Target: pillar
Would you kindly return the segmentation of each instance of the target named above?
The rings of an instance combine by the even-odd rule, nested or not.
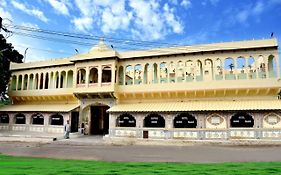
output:
[[[102,80],[102,67],[100,64],[98,67],[98,86],[101,86]]]
[[[18,86],[19,76],[17,74],[16,79],[16,91],[18,91]]]
[[[65,79],[65,83],[63,88],[67,88],[68,84],[68,71],[66,71]]]
[[[160,81],[160,63],[156,63],[157,65],[157,82],[159,85]]]
[[[43,73],[43,88],[41,89],[45,89],[45,83],[46,77],[46,73]]]
[[[90,69],[87,65],[86,69],[85,78],[85,86],[88,87],[89,87],[89,77],[90,73]],[[81,79],[81,78],[80,77],[80,79]]]
[[[30,74],[28,74],[27,79],[28,77],[27,82],[27,88],[25,89],[29,90],[30,78]]]
[[[113,85],[115,81],[116,74],[114,73],[117,73],[116,68],[114,63],[111,67],[111,84]],[[118,82],[118,81],[117,80],[117,82]]]

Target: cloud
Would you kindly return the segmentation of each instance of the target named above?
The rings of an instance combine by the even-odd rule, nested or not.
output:
[[[40,29],[38,25],[36,24],[25,22],[23,22],[22,21],[21,26],[23,26],[36,29]]]
[[[178,0],[169,0],[170,3],[174,5],[178,5]]]
[[[108,7],[102,12],[102,17],[101,21],[102,27],[102,31],[105,33],[107,33],[118,30],[119,29],[125,30],[129,27],[132,17],[132,12],[129,12],[125,10],[125,1],[123,0],[119,0],[110,6],[106,6]]]
[[[164,15],[167,21],[167,25],[169,25],[172,29],[174,33],[182,33],[183,31],[183,26],[181,24],[176,18],[173,12],[174,10],[173,8],[169,8],[169,6],[170,5],[166,4],[164,6]]]
[[[4,0],[0,0],[0,6],[5,7],[7,6],[7,2]]]
[[[5,24],[5,19],[13,20],[11,19],[13,19],[11,13],[9,13],[9,12],[5,10],[5,8],[0,7],[0,12],[1,16],[3,19],[3,24]]]
[[[191,7],[191,1],[189,0],[182,0],[180,4],[180,5],[186,9],[189,9],[187,8]]]
[[[253,13],[254,15],[258,15],[264,11],[264,3],[262,1],[258,1],[255,5],[253,9]]]
[[[69,6],[69,2],[64,0],[58,1],[60,0],[48,0],[49,3],[58,14],[66,15],[67,16],[69,15],[69,11],[68,6]]]
[[[93,25],[93,19],[90,17],[82,17],[76,18],[76,17],[72,20],[70,21],[73,23],[77,30],[84,32],[88,31],[93,28],[92,23]]]
[[[247,21],[250,17],[254,17],[257,18],[257,22],[258,20],[259,15],[263,13],[266,7],[264,3],[262,1],[258,1],[254,4],[250,4],[246,6],[242,7],[244,8],[238,12],[236,16],[237,21],[241,23],[246,23]]]
[[[174,33],[180,33],[183,31],[183,27],[182,23],[179,18],[176,14],[175,9],[171,7],[166,2],[166,5],[160,3],[156,0],[86,0],[75,0],[75,4],[78,8],[80,12],[80,17],[74,17],[71,21],[76,29],[80,31],[87,32],[94,28],[100,28],[102,32],[106,34],[115,32],[120,31],[131,32],[134,38],[137,38],[153,40],[164,38],[167,34]],[[174,0],[169,0],[170,3],[176,4],[179,2]]]
[[[209,0],[212,5],[217,5],[217,3],[221,0]]]
[[[269,3],[272,4],[281,4],[281,0],[269,0]]]
[[[12,4],[15,8],[20,10],[25,13],[29,15],[34,16],[40,20],[44,22],[48,22],[49,21],[46,17],[43,12],[38,9],[32,7],[31,9],[31,7],[27,7],[25,4],[17,2],[13,0],[14,1],[11,1]]]

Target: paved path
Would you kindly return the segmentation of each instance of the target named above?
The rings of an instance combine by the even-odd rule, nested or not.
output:
[[[145,161],[154,162],[226,162],[257,161],[281,161],[281,146],[214,146],[210,145],[180,146],[155,146],[129,145],[125,146],[104,145],[100,144],[94,145],[81,145],[69,144],[63,141],[59,141],[47,143],[7,142],[0,141],[0,153],[4,154],[22,156],[44,157],[66,159],[102,160],[105,161],[136,161],[141,162]]]

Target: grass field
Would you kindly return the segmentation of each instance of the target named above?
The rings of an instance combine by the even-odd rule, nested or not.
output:
[[[246,163],[219,163],[203,164],[181,163],[145,163],[123,162],[111,162],[93,161],[71,160],[62,160],[38,158],[14,157],[10,156],[0,155],[0,175],[97,175],[131,175],[136,174],[147,175],[151,174],[160,175],[168,174],[166,175],[194,175],[192,174],[209,175],[211,174],[218,175],[226,174],[245,175],[281,174],[281,162],[262,162],[252,163],[254,162]]]

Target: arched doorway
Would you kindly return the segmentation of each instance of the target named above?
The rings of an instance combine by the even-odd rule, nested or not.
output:
[[[131,114],[125,113],[121,115],[117,118],[116,122],[116,126],[119,127],[136,127],[136,121],[134,117]]]
[[[231,118],[231,122],[230,120],[231,127],[253,127],[254,125],[254,120],[252,116],[246,113],[242,112],[240,113],[238,113],[234,115]]]
[[[195,117],[187,113],[182,113],[178,115],[174,118],[174,128],[196,128],[197,124],[197,121]]]
[[[108,134],[109,130],[109,114],[106,112],[109,108],[109,106],[100,104],[102,105],[95,105],[90,107],[90,115],[91,113],[90,119],[90,123],[89,134],[94,135],[103,135]]]
[[[164,128],[165,126],[165,120],[161,115],[154,113],[152,113],[145,117],[144,122],[144,127],[157,128]]]

